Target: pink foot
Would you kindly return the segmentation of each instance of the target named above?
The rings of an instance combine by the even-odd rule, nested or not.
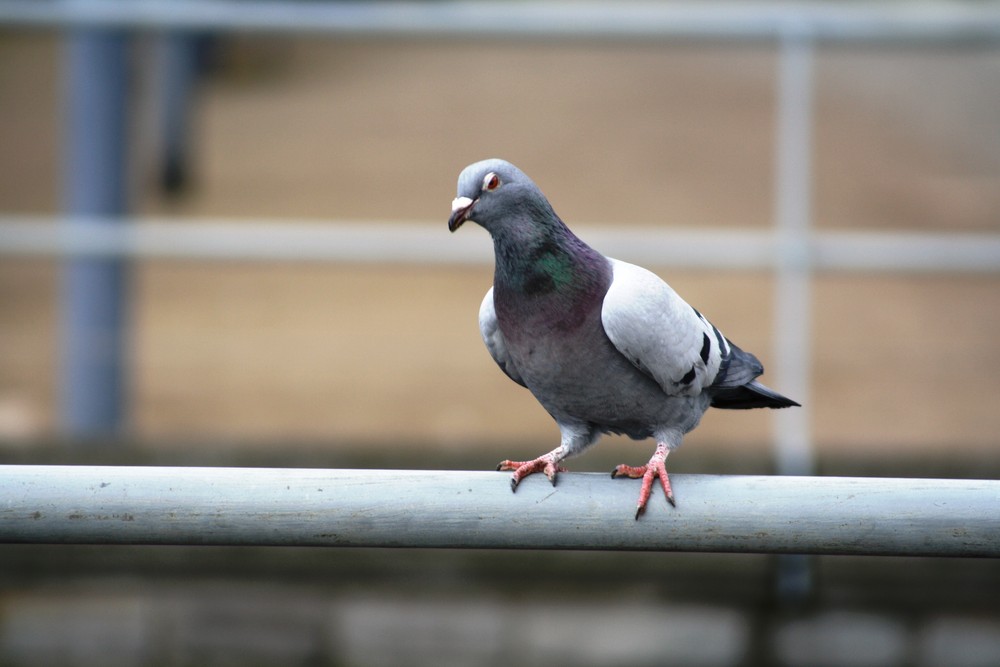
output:
[[[642,478],[642,482],[635,516],[636,520],[644,513],[651,491],[654,478],[658,477],[670,505],[676,507],[665,463],[669,451],[665,443],[658,443],[655,452],[646,465],[635,467],[624,465],[617,466],[612,472],[612,478],[621,476],[632,478]]]
[[[517,486],[524,477],[542,471],[554,487],[557,472],[567,472],[566,468],[558,465],[554,456],[551,452],[528,462],[504,460],[497,467],[497,471],[513,471],[511,486],[512,491],[516,491]]]

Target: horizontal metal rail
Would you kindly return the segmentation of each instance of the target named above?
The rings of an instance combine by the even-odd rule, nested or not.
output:
[[[1000,8],[988,3],[771,3],[529,2],[504,3],[476,2],[330,2],[227,0],[146,0],[139,2],[100,0],[77,2],[45,0],[1,0],[0,24],[55,28],[95,27],[156,30],[195,30],[422,37],[487,37],[553,39],[608,38],[770,40],[780,37],[802,37],[841,42],[878,41],[997,41],[1000,37]]]
[[[108,220],[89,220],[84,224],[58,224],[55,219],[7,217],[0,219],[0,256],[123,257],[146,259],[364,262],[397,262],[423,264],[483,265],[493,263],[492,245],[482,237],[447,234],[443,223],[337,221],[327,224],[295,222],[143,221],[124,225]],[[1000,272],[1000,234],[981,233],[853,232],[812,232],[806,245],[809,266],[822,271],[890,271]],[[577,233],[605,254],[630,261],[681,268],[767,269],[777,266],[783,251],[781,236],[771,230],[693,230],[608,226],[594,227],[580,226]]]
[[[672,480],[678,507],[672,508],[657,494],[640,521],[633,518],[639,482],[593,473],[562,473],[555,488],[542,477],[529,478],[512,495],[507,474],[489,472],[291,469],[49,466],[0,466],[0,543],[235,545],[629,550],[1000,557],[1000,480],[952,480],[762,476],[673,475]]]

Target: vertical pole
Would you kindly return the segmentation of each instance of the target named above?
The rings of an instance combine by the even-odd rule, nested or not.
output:
[[[160,122],[162,141],[160,153],[161,162],[160,183],[166,194],[177,194],[187,186],[190,178],[191,111],[192,94],[198,70],[198,51],[202,38],[192,33],[182,32],[167,32],[160,37],[158,53],[159,59],[157,77],[161,110]]]
[[[804,408],[776,411],[776,456],[778,473],[789,475],[810,475],[814,468],[810,431],[810,292],[811,268],[810,245],[811,202],[813,46],[808,36],[785,36],[781,42],[778,110],[776,196],[776,229],[778,237],[778,254],[775,300],[775,342],[776,382],[781,391],[803,404]]]
[[[774,355],[776,366],[775,381],[781,392],[796,399],[804,407],[775,411],[775,453],[777,473],[784,475],[811,475],[815,467],[810,430],[810,380],[811,352],[810,339],[811,295],[810,236],[811,214],[813,61],[814,46],[810,35],[794,26],[780,40],[776,145],[776,231],[778,239],[778,252],[775,290]],[[779,596],[786,600],[803,599],[811,589],[810,563],[805,556],[784,556],[778,558],[777,585]]]
[[[69,33],[66,54],[67,88],[64,193],[68,223],[81,232],[96,219],[120,219],[127,211],[126,159],[127,85],[126,38],[123,33],[97,29],[82,29]],[[126,320],[127,285],[125,260],[119,258],[73,258],[65,268],[62,285],[62,306],[60,407],[63,430],[72,437],[92,437],[121,431],[125,417],[127,339]]]

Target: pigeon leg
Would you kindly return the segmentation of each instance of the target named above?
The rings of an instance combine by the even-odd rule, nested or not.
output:
[[[665,461],[669,453],[667,443],[659,442],[654,453],[646,465],[635,467],[624,465],[617,466],[612,472],[612,478],[618,477],[641,478],[642,482],[635,516],[636,520],[644,513],[651,491],[654,478],[658,477],[670,505],[676,507],[668,475],[665,466]]]
[[[497,471],[513,471],[511,482],[511,491],[516,491],[517,486],[524,477],[542,471],[554,487],[557,472],[567,472],[566,468],[558,465],[559,461],[566,456],[564,447],[560,446],[554,450],[531,461],[518,461],[504,460],[497,467]]]

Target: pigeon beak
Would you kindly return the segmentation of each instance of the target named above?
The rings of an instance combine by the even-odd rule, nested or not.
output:
[[[452,213],[448,221],[448,229],[452,232],[456,231],[463,223],[467,221],[470,212],[477,200],[473,200],[467,197],[456,197],[452,203]]]

